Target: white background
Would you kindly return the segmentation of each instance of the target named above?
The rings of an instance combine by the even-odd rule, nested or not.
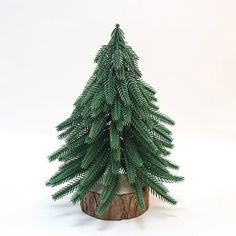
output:
[[[107,235],[146,235],[173,236],[184,235],[215,236],[219,235],[236,236],[236,210],[236,176],[235,172],[236,164],[235,138],[236,128],[236,80],[236,2],[228,0],[169,0],[165,1],[153,0],[146,1],[124,0],[114,1],[110,0],[88,1],[77,0],[71,1],[54,0],[26,1],[0,0],[0,147],[1,153],[0,176],[0,234],[5,236],[12,235],[92,235],[96,234]],[[176,125],[173,129],[175,145],[171,158],[181,166],[179,174],[184,175],[187,180],[183,183],[170,186],[171,194],[178,199],[179,205],[172,207],[155,198],[151,198],[150,210],[142,216],[132,220],[116,222],[110,222],[97,220],[81,213],[79,205],[73,206],[65,199],[54,203],[50,196],[56,189],[46,188],[44,184],[57,168],[57,163],[49,164],[46,157],[62,144],[57,140],[55,126],[66,118],[73,109],[72,104],[79,95],[94,69],[93,59],[99,47],[109,41],[111,32],[116,23],[120,24],[128,42],[141,58],[139,64],[145,81],[153,86],[157,91],[160,109],[176,121]]]

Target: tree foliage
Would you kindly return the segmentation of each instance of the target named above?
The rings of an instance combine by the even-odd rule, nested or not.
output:
[[[58,137],[65,140],[65,144],[49,156],[49,161],[59,160],[62,164],[57,172],[48,180],[46,184],[53,187],[65,183],[67,184],[53,195],[53,199],[56,200],[68,194],[73,193],[71,201],[77,203],[93,187],[100,181],[103,181],[104,185],[96,215],[102,214],[108,207],[119,188],[119,177],[121,172],[125,174],[130,185],[133,189],[138,207],[144,209],[144,201],[142,191],[142,186],[148,186],[152,193],[171,204],[176,204],[176,200],[171,197],[163,183],[183,181],[183,178],[172,174],[169,169],[178,169],[177,165],[168,160],[171,148],[173,148],[171,132],[165,125],[174,125],[174,120],[161,113],[156,103],[155,90],[141,79],[142,75],[138,67],[138,57],[131,47],[126,44],[123,32],[117,24],[111,35],[111,39],[108,44],[101,47],[95,58],[96,67],[94,72],[85,87],[82,93],[74,103],[74,109],[69,118],[57,126],[57,130],[61,132]]]

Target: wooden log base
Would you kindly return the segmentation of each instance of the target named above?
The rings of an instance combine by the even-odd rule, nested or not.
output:
[[[97,207],[99,201],[100,193],[92,191],[89,191],[80,202],[81,208],[83,212],[93,217],[104,220],[120,220],[134,218],[139,216],[146,212],[149,206],[149,192],[147,187],[143,187],[143,193],[145,205],[145,209],[143,210],[138,209],[135,199],[134,193],[117,194],[113,199],[113,200],[109,208],[99,217],[95,216],[95,211]]]

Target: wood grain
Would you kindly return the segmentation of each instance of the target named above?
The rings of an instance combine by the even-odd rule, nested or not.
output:
[[[145,212],[146,212],[149,206],[149,192],[147,187],[143,187],[143,192],[145,205],[145,209],[143,210],[138,209],[135,199],[134,193],[119,194],[115,195],[111,204],[107,211],[103,213],[100,217],[95,216],[95,211],[98,205],[100,195],[101,194],[93,191],[89,191],[84,197],[81,201],[80,203],[82,211],[87,214],[94,217],[105,220],[117,220],[128,219],[136,217],[141,215]]]

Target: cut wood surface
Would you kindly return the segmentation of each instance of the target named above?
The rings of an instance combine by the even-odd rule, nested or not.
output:
[[[142,215],[148,209],[149,205],[149,192],[147,187],[143,187],[143,192],[145,205],[145,209],[143,210],[138,209],[135,199],[134,193],[133,192],[122,194],[116,194],[109,208],[99,217],[95,216],[95,211],[98,205],[100,194],[99,192],[91,191],[87,192],[87,193],[81,201],[80,203],[82,211],[89,215],[100,219],[107,220],[117,220],[128,219],[136,217]]]

